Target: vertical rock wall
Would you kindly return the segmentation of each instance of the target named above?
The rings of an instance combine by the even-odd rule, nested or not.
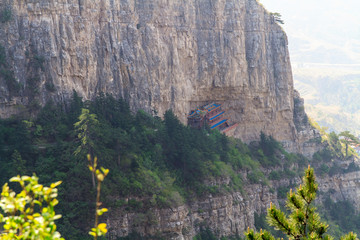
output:
[[[293,142],[297,141],[297,133],[293,119],[293,83],[286,36],[267,11],[255,0],[90,0],[2,0],[0,8],[10,8],[13,18],[8,22],[0,23],[0,44],[5,47],[7,60],[14,74],[14,80],[18,85],[18,90],[12,92],[5,78],[0,76],[0,115],[6,117],[13,113],[17,106],[24,105],[36,106],[49,100],[64,101],[70,98],[74,89],[86,99],[90,99],[100,92],[107,92],[127,100],[133,110],[142,109],[161,116],[170,107],[185,124],[187,113],[196,106],[212,101],[223,103],[231,122],[240,123],[233,135],[247,142],[259,139],[260,131],[273,135],[277,140]]]
[[[243,193],[238,192],[230,193],[219,196],[208,196],[202,200],[198,200],[190,204],[186,204],[178,207],[161,209],[153,208],[144,213],[128,212],[121,208],[112,208],[108,214],[109,239],[115,239],[120,236],[126,236],[132,232],[140,233],[141,235],[154,236],[158,234],[166,239],[187,240],[191,240],[199,231],[201,226],[207,227],[219,237],[223,236],[242,235],[248,227],[253,228],[255,223],[254,214],[265,213],[271,202],[279,206],[277,193],[274,189],[291,185],[298,185],[302,182],[300,178],[295,179],[282,179],[278,181],[270,181],[268,186],[263,186],[260,184],[247,184]],[[357,210],[360,209],[360,205],[358,200],[360,196],[360,171],[353,172],[331,176],[318,177],[317,181],[319,185],[318,198],[321,202],[329,196],[334,202],[347,200],[353,204]],[[284,206],[284,201],[279,204]]]

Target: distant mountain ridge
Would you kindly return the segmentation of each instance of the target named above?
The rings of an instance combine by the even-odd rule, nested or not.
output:
[[[345,2],[338,0],[330,1],[322,0],[314,1],[306,0],[296,3],[292,1],[284,0],[260,0],[269,10],[281,13],[285,23],[283,27],[286,31],[289,38],[289,47],[292,63],[309,63],[332,64],[360,64],[360,17],[357,10],[360,6],[359,1],[351,0]]]
[[[314,66],[306,68],[294,68],[294,79],[296,87],[301,93],[305,100],[306,112],[322,126],[329,128],[329,131],[341,132],[342,131],[348,130],[359,136],[360,132],[360,104],[360,72],[359,68],[348,66],[346,69],[345,66],[341,66],[330,68],[326,68],[319,66]]]

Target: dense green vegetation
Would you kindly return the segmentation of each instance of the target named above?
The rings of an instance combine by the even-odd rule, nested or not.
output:
[[[91,219],[91,211],[94,207],[93,201],[94,189],[91,175],[86,171],[87,165],[86,155],[89,151],[93,156],[99,156],[99,164],[111,170],[103,187],[103,201],[106,207],[121,208],[130,211],[144,212],[151,206],[164,207],[175,206],[202,196],[207,193],[219,194],[235,190],[241,191],[244,181],[267,184],[266,178],[260,170],[260,166],[280,166],[280,156],[283,149],[275,140],[264,135],[260,144],[249,147],[238,140],[228,138],[218,132],[207,129],[195,130],[181,124],[171,111],[165,113],[163,120],[157,117],[153,117],[142,111],[132,114],[127,104],[122,100],[116,100],[110,96],[101,95],[91,102],[83,102],[75,92],[70,104],[60,106],[50,103],[40,110],[35,119],[24,114],[5,120],[0,120],[0,184],[5,183],[12,175],[37,173],[42,182],[48,184],[62,179],[63,183],[59,190],[59,213],[64,216],[59,221],[59,230],[66,239],[84,239],[89,224],[82,219]],[[210,186],[203,184],[204,180],[212,180],[220,177],[231,179],[230,184]],[[150,213],[139,217],[139,224],[143,221],[149,221]],[[290,161],[297,161],[298,155],[286,154]],[[243,178],[239,173],[240,170],[248,172],[248,179]],[[131,195],[128,201],[122,200]],[[113,200],[114,194],[118,200]]]
[[[324,146],[322,150],[318,152],[313,155],[312,163],[315,167],[317,171],[320,175],[328,174],[332,176],[336,174],[351,172],[360,170],[358,166],[354,162],[354,158],[359,156],[358,155],[353,148],[349,147],[349,142],[358,143],[359,140],[353,136],[350,132],[346,131],[337,134],[334,132],[326,133],[327,128],[321,127],[315,122],[311,119],[309,119],[312,126],[319,130],[321,137],[321,141]],[[347,167],[341,166],[343,161],[352,161]]]
[[[318,143],[323,145],[323,149],[319,152],[315,153],[311,161],[312,166],[314,166],[318,175],[323,176],[327,175],[332,176],[336,174],[342,174],[360,170],[359,166],[355,164],[354,159],[357,155],[352,148],[348,147],[349,141],[356,142],[358,141],[353,135],[346,131],[339,134],[332,132],[328,133],[326,132],[327,128],[322,128],[315,122],[311,119],[309,119],[312,126],[319,130],[321,135],[321,138]],[[347,201],[334,202],[329,196],[336,190],[333,190],[326,193],[319,193],[325,201],[323,203],[318,202],[317,206],[322,217],[330,226],[328,233],[336,238],[339,238],[348,232],[352,231],[359,235],[359,216],[351,202]],[[280,237],[286,237],[279,231],[277,231],[270,227],[266,221],[266,217],[265,213],[255,213],[255,225],[258,232],[262,229],[270,232],[273,236]],[[282,186],[277,189],[277,196],[281,199],[286,199],[289,189],[294,188],[294,184],[290,183],[290,186]],[[280,176],[277,171],[273,171],[268,175],[269,179],[277,180],[286,178],[285,172],[289,172],[286,168]],[[286,208],[282,209],[286,212]]]
[[[330,240],[334,238],[328,234],[329,226],[327,223],[322,221],[319,214],[317,212],[317,208],[313,205],[317,195],[318,185],[315,180],[314,170],[309,166],[304,175],[302,183],[293,192],[291,188],[287,196],[286,207],[289,213],[287,213],[271,203],[267,213],[267,223],[284,234],[290,239],[323,239]],[[268,230],[260,230],[260,232],[256,232],[252,229],[249,229],[245,235],[247,240],[275,240],[275,237]],[[357,235],[351,232],[347,235],[340,238],[344,240],[358,240]]]
[[[261,134],[259,143],[247,145],[236,139],[228,138],[220,133],[206,128],[200,130],[192,129],[180,123],[171,111],[166,112],[163,119],[149,115],[143,111],[139,111],[135,114],[131,113],[128,104],[121,99],[117,100],[111,96],[100,94],[94,101],[85,102],[74,92],[72,100],[68,104],[60,105],[49,103],[39,111],[35,118],[24,112],[16,117],[0,120],[0,184],[5,183],[12,175],[23,174],[31,175],[35,171],[43,185],[60,180],[64,182],[59,188],[59,203],[57,213],[64,215],[57,223],[59,232],[67,239],[87,239],[95,205],[93,200],[96,193],[92,175],[87,170],[87,153],[99,157],[99,164],[111,170],[102,187],[102,200],[104,207],[137,213],[137,224],[157,224],[152,213],[146,209],[155,206],[161,208],[176,206],[210,194],[215,195],[235,191],[242,191],[244,183],[268,184],[268,180],[293,179],[308,163],[308,159],[300,155],[287,153],[278,142],[271,137]],[[210,185],[204,183],[221,178],[230,178],[230,184]],[[197,239],[204,239],[210,234],[205,225]],[[282,189],[274,189],[280,194],[287,191],[287,186]],[[261,169],[274,169],[265,175]],[[131,233],[135,240],[137,233]],[[241,173],[247,172],[246,179]]]
[[[328,194],[324,197],[325,199],[322,205],[318,205],[319,212],[321,213],[321,217],[331,226],[329,233],[337,239],[339,239],[344,233],[352,231],[358,235],[360,234],[360,214],[355,210],[354,205],[348,200],[335,202],[331,199]]]

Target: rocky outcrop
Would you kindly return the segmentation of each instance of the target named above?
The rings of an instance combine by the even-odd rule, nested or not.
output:
[[[12,10],[12,17],[9,22],[0,23],[0,44],[5,47],[7,60],[12,68],[14,77],[12,85],[0,75],[0,116],[8,116],[22,105],[29,105],[36,109],[37,105],[44,104],[47,100],[64,101],[72,96],[73,89],[86,99],[90,99],[100,92],[106,92],[126,99],[133,110],[141,109],[161,115],[170,107],[185,124],[188,112],[195,107],[210,101],[223,103],[230,121],[239,123],[233,135],[247,142],[258,139],[261,131],[274,136],[277,140],[295,143],[298,139],[298,132],[293,122],[294,100],[293,81],[287,45],[287,38],[282,29],[268,12],[255,0],[224,0],[212,1],[204,0],[176,1],[94,0],[90,1],[74,0],[1,0],[0,7]],[[288,148],[295,150],[300,149],[297,144]],[[17,86],[16,91],[10,90],[11,86]]]
[[[294,179],[285,179],[269,182],[269,186],[258,184],[248,184],[242,193],[238,192],[230,193],[218,196],[209,195],[201,200],[197,200],[192,203],[166,209],[151,208],[144,212],[137,212],[125,211],[124,207],[120,208],[111,208],[107,216],[108,218],[107,222],[109,229],[109,239],[115,239],[120,236],[125,236],[135,232],[141,235],[152,236],[156,239],[163,236],[165,239],[190,240],[200,231],[200,226],[208,228],[216,235],[220,238],[222,236],[242,235],[248,227],[253,228],[255,223],[254,214],[264,213],[269,206],[271,202],[277,205],[283,205],[284,202],[279,203],[276,189],[280,187],[290,190],[290,186],[298,186],[301,182],[301,178]],[[318,198],[321,201],[330,196],[333,201],[350,201],[359,211],[360,205],[358,200],[360,196],[360,171],[356,171],[343,174],[337,174],[333,176],[324,175],[323,177],[318,177],[317,181],[319,185]],[[349,167],[347,162],[343,167]]]
[[[115,239],[120,236],[127,236],[132,232],[136,232],[142,235],[153,236],[158,235],[168,239],[184,239],[191,240],[198,233],[201,226],[207,227],[218,236],[242,235],[245,230],[249,227],[254,228],[254,213],[265,211],[271,202],[277,203],[276,194],[269,191],[269,187],[256,184],[246,189],[246,194],[237,192],[220,196],[209,196],[203,200],[199,200],[189,205],[183,205],[175,208],[159,209],[149,209],[146,213],[124,212],[124,209],[111,209],[108,222],[109,232],[109,239]]]
[[[299,91],[294,90],[294,103],[293,116],[294,122],[296,129],[296,141],[290,141],[288,140],[282,141],[283,146],[290,152],[296,152],[301,153],[307,157],[311,159],[312,155],[316,152],[324,148],[323,144],[321,142],[321,136],[319,131],[313,127],[312,127],[310,123],[307,115],[304,109],[304,99],[300,97]]]
[[[354,171],[349,173],[341,174],[337,174],[333,176],[324,178],[319,178],[319,188],[322,193],[325,193],[325,196],[329,196],[334,202],[341,201],[348,201],[352,203],[356,210],[360,211],[360,204],[359,200],[360,196],[360,171]]]

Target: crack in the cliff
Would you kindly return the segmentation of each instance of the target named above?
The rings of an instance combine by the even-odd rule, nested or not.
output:
[[[214,27],[208,28],[191,28],[190,26],[178,25],[174,25],[156,24],[152,24],[150,21],[149,23],[145,23],[155,27],[162,28],[168,28],[182,30],[187,31],[192,30],[211,31],[221,31],[232,32],[236,31],[247,32],[256,32],[265,33],[265,31],[243,31],[243,29],[239,28],[228,29],[226,28],[218,28]],[[126,21],[127,22],[121,21],[117,21],[113,20],[112,23],[115,24],[126,24],[131,25],[129,24],[134,24],[134,22]],[[108,22],[110,22],[107,20],[99,20],[99,23]],[[79,2],[82,0],[78,0]]]
[[[112,50],[114,47],[113,38],[110,36],[112,36],[111,31],[111,25],[109,21],[108,26],[108,31],[109,37],[111,48]]]
[[[82,16],[82,5],[81,0],[78,0],[79,12],[80,16]]]
[[[343,185],[341,180],[339,188],[341,195],[343,199],[343,201],[347,201],[346,200],[345,196],[342,190]]]

